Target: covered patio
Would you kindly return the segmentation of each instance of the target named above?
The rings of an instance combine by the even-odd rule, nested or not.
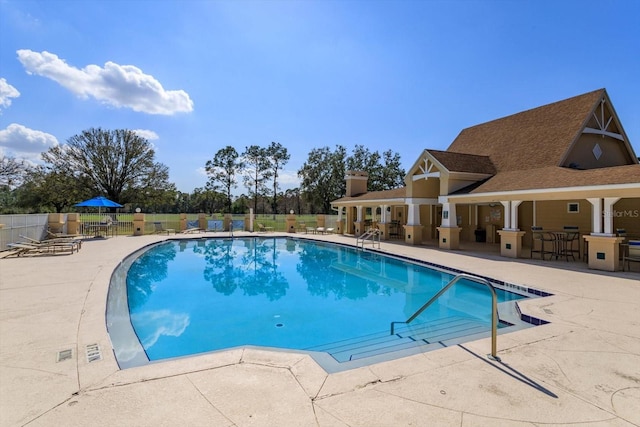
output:
[[[344,220],[340,232],[359,235],[370,226],[379,227],[382,240],[400,236],[407,244],[417,245],[434,242],[442,249],[459,250],[462,242],[481,242],[498,245],[502,256],[516,258],[546,253],[535,246],[541,233],[553,232],[556,240],[569,230],[572,237],[569,249],[556,249],[554,255],[586,261],[590,268],[611,271],[619,270],[621,255],[629,239],[640,238],[640,165],[605,90],[599,90],[462,130],[446,151],[424,149],[405,177],[405,187],[388,191],[366,192],[366,172],[347,171],[347,195],[332,203]],[[394,232],[398,225],[403,232]]]

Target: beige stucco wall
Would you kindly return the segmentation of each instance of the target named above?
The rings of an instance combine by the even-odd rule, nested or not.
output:
[[[416,181],[408,180],[406,181],[407,185],[407,197],[416,198],[437,198],[440,194],[440,180],[437,178],[430,178],[426,180],[422,179]]]
[[[640,197],[638,198],[628,198],[619,200],[614,206],[614,211],[609,214],[613,215],[614,230],[617,228],[621,228],[626,229],[629,236],[640,238]]]
[[[613,138],[605,136],[590,134],[583,134],[576,143],[563,164],[567,168],[572,162],[581,169],[587,169],[609,167],[629,164],[633,162],[623,142]],[[597,143],[602,151],[601,157],[597,160],[592,151]]]

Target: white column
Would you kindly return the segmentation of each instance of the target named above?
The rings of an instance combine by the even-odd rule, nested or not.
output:
[[[532,226],[537,226],[536,217],[536,203],[535,199],[532,203],[532,209],[533,221]]]
[[[588,198],[587,200],[592,206],[592,234],[602,234],[602,199],[598,198]]]
[[[408,207],[408,214],[407,225],[411,226],[416,225],[420,225],[420,205],[418,204],[409,204]]]
[[[337,220],[340,221],[342,220],[343,208],[344,207],[339,207],[338,210],[338,216]]]
[[[501,203],[504,207],[504,222],[503,229],[510,230],[511,228],[511,202],[509,201],[501,201]]]
[[[613,206],[616,202],[620,200],[620,198],[604,198],[604,233],[614,236],[613,227],[613,221],[614,215]]]
[[[442,227],[457,227],[456,212],[456,207],[455,203],[443,202],[442,215]]]
[[[254,230],[254,213],[253,208],[250,208],[250,213],[249,218],[250,222],[249,227],[249,229],[252,233]]]
[[[357,211],[357,216],[356,221],[359,222],[363,221],[363,206],[358,206],[356,207]]]
[[[522,201],[511,201],[511,229],[515,231],[519,231],[518,224],[518,208]]]

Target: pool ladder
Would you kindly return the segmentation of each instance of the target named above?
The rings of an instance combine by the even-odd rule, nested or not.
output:
[[[371,228],[361,235],[356,239],[356,247],[362,247],[363,250],[365,242],[370,241],[375,248],[376,242],[379,250],[380,246],[380,230]]]
[[[390,334],[395,335],[395,324],[408,324],[414,320],[425,310],[443,294],[460,280],[465,279],[485,285],[489,288],[492,296],[492,306],[491,310],[492,314],[492,322],[491,331],[492,335],[491,352],[487,357],[493,360],[500,361],[500,359],[497,355],[497,325],[498,321],[497,296],[494,286],[487,280],[483,278],[463,273],[457,275],[443,288],[434,296],[421,307],[411,316],[405,321],[397,321],[391,322],[390,329]]]

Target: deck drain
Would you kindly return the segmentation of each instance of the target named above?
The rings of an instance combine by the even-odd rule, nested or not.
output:
[[[103,359],[98,344],[91,344],[86,346],[86,351],[88,364],[89,363],[95,362]]]
[[[60,362],[64,361],[69,360],[72,358],[72,353],[73,355],[72,349],[67,349],[65,350],[59,351],[56,358],[56,362]]]

